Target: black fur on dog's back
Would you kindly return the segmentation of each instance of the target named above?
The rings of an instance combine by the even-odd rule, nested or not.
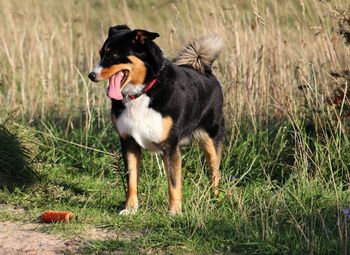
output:
[[[184,138],[191,136],[193,132],[199,129],[205,130],[213,138],[222,132],[223,120],[222,107],[223,97],[220,84],[212,74],[204,75],[197,71],[187,66],[178,66],[168,62],[167,66],[157,79],[162,86],[157,86],[148,94],[152,99],[150,106],[161,113],[164,116],[171,116],[174,123],[174,127],[169,137],[175,144]],[[217,137],[217,141],[222,139],[222,134]]]

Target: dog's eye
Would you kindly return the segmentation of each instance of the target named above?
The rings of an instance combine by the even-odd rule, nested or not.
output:
[[[117,52],[116,54],[115,52],[113,55],[114,58],[117,58],[118,56]]]

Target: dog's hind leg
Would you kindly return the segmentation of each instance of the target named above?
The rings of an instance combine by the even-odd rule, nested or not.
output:
[[[128,182],[127,183],[127,194],[125,208],[124,210],[120,211],[119,215],[135,214],[138,209],[138,178],[140,167],[141,153],[141,149],[139,145],[135,141],[133,138],[125,138],[127,139],[120,138],[123,157],[125,169],[128,174],[127,177]]]
[[[170,215],[176,215],[181,213],[182,209],[182,185],[181,162],[181,156],[179,146],[176,147],[168,151],[164,152],[163,158],[167,174],[168,183],[168,187],[170,203]]]
[[[199,131],[199,134],[197,135],[199,139],[199,143],[204,153],[210,169],[211,185],[214,195],[218,195],[218,189],[220,178],[220,165],[222,150],[223,141],[218,137],[215,139],[210,137],[207,132],[203,131]]]

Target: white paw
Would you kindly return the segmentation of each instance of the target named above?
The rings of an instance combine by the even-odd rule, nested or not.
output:
[[[134,208],[128,208],[124,209],[119,212],[119,215],[135,215],[137,212],[138,208],[136,207]]]
[[[180,210],[170,210],[169,212],[169,216],[173,217],[174,216],[178,216],[182,215],[182,211]]]

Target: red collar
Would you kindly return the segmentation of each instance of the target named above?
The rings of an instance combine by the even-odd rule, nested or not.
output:
[[[132,100],[133,100],[139,97],[143,94],[147,93],[153,86],[156,82],[158,80],[154,79],[142,90],[142,91],[134,95],[128,96],[126,96],[127,99]]]

